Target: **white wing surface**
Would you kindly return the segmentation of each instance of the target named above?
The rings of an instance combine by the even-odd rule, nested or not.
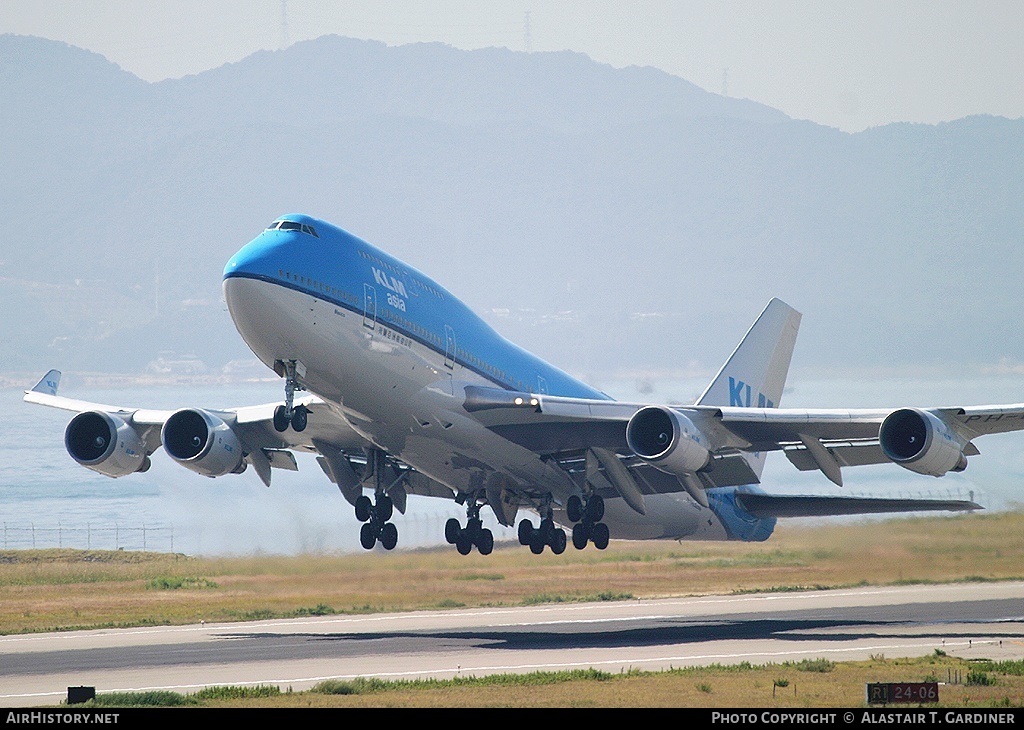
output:
[[[272,469],[297,470],[293,451],[316,454],[322,470],[352,504],[358,498],[367,469],[367,449],[373,446],[352,428],[340,412],[314,396],[294,401],[308,409],[308,424],[301,433],[290,428],[281,433],[273,425],[275,403],[220,410],[193,408],[174,410],[150,410],[78,400],[57,395],[61,373],[51,369],[25,396],[24,401],[77,413],[65,432],[65,443],[72,458],[87,467],[113,478],[149,469],[149,456],[162,445],[174,461],[200,474],[212,477],[241,472],[251,465],[265,485],[270,486]],[[404,492],[452,498],[452,490],[396,464],[396,476],[402,476]]]

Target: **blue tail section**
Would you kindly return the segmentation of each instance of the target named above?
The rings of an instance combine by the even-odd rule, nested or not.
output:
[[[775,517],[763,518],[755,517],[741,507],[737,502],[736,496],[738,491],[764,493],[756,487],[749,486],[740,488],[734,487],[715,488],[706,490],[709,506],[715,513],[726,530],[731,540],[749,542],[761,542],[767,540],[772,534],[777,522]]]

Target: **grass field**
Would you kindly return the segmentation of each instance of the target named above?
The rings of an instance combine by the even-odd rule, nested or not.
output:
[[[0,633],[97,627],[174,624],[340,613],[361,613],[469,606],[511,606],[531,603],[824,588],[869,584],[1002,580],[1024,578],[1024,513],[922,518],[825,527],[781,527],[770,541],[758,544],[736,543],[613,542],[607,551],[586,550],[536,556],[519,546],[498,546],[491,556],[460,556],[451,548],[355,554],[213,558],[137,552],[54,550],[0,552]]]
[[[938,654],[920,659],[889,660],[879,656],[867,662],[836,663],[820,660],[758,666],[716,666],[660,672],[635,672],[612,674],[591,670],[432,681],[386,682],[326,682],[307,692],[291,692],[273,687],[213,687],[189,696],[165,692],[97,696],[96,706],[183,705],[214,707],[426,707],[443,708],[482,707],[587,707],[812,708],[865,706],[865,684],[881,682],[939,682],[939,705],[947,707],[1020,707],[1024,702],[1024,662],[971,663]]]
[[[1024,513],[998,513],[808,527],[782,523],[771,540],[763,544],[615,542],[605,551],[588,550],[536,556],[518,546],[498,546],[491,556],[460,556],[452,549],[377,552],[362,554],[205,558],[153,553],[53,550],[0,552],[0,633],[103,627],[233,621],[279,617],[476,606],[510,606],[534,603],[829,588],[869,584],[1003,580],[1024,578]],[[203,704],[359,705],[684,706],[840,706],[862,703],[865,681],[915,681],[956,671],[965,678],[974,666],[938,654],[931,659],[830,665],[826,671],[780,666],[700,669],[666,673],[548,678],[510,692],[500,684],[364,687],[343,694],[299,693],[259,697],[205,698]],[[1022,673],[988,668],[990,683],[955,683],[944,688],[943,704],[1023,704]]]

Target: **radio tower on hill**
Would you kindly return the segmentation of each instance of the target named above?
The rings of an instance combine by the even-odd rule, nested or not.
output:
[[[280,6],[281,10],[280,37],[280,49],[282,50],[288,47],[289,43],[287,12],[287,0],[281,0]]]

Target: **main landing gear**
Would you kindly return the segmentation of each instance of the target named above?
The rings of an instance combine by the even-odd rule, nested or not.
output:
[[[369,497],[362,495],[356,500],[355,513],[358,520],[364,523],[360,530],[360,543],[364,549],[371,550],[379,539],[385,550],[391,550],[396,547],[398,540],[398,532],[397,527],[394,523],[389,521],[393,513],[393,501],[385,494],[379,494],[376,503],[372,503]]]
[[[572,541],[575,548],[581,550],[585,548],[588,542],[592,541],[597,549],[604,550],[609,545],[609,530],[606,524],[600,521],[604,515],[604,507],[603,498],[595,494],[585,500],[577,495],[570,496],[566,504],[566,515],[571,522],[575,523],[572,532]]]
[[[402,476],[398,477],[393,484],[385,485],[386,454],[382,451],[374,449],[369,454],[368,466],[372,469],[372,473],[375,483],[375,501],[371,502],[370,498],[362,494],[355,501],[355,517],[363,524],[360,530],[360,543],[364,549],[372,550],[378,540],[386,550],[393,550],[398,542],[398,530],[396,525],[390,521],[394,511],[394,502],[386,492],[401,480]]]
[[[294,395],[296,391],[305,389],[298,381],[296,374],[296,361],[292,360],[283,363],[285,374],[285,403],[276,407],[273,416],[273,425],[278,432],[285,432],[290,425],[296,432],[302,432],[306,428],[308,415],[311,411],[304,405],[294,406]]]
[[[609,529],[601,520],[604,515],[604,500],[598,494],[583,498],[573,494],[566,502],[566,511],[568,519],[575,524],[572,531],[572,542],[575,548],[583,550],[590,541],[600,550],[607,548],[609,541]],[[561,554],[566,548],[567,540],[565,531],[557,526],[552,518],[552,510],[549,502],[541,508],[542,519],[538,528],[528,519],[521,520],[518,527],[518,535],[520,544],[528,546],[534,554],[541,554],[547,545],[554,554]]]
[[[552,509],[549,500],[541,508],[542,517],[539,528],[535,528],[531,520],[527,519],[521,520],[518,526],[518,536],[520,544],[528,546],[533,554],[541,554],[546,546],[550,547],[551,551],[556,554],[562,554],[566,548],[567,538],[565,531],[556,525],[552,517]]]
[[[467,510],[467,523],[464,529],[458,519],[450,517],[445,526],[445,536],[447,543],[455,545],[460,554],[467,556],[475,545],[482,556],[492,553],[494,542],[492,530],[482,527],[482,521],[479,516],[481,505],[473,495],[468,501]]]

